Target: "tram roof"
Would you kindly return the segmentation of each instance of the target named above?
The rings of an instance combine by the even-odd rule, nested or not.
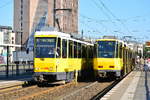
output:
[[[68,34],[60,32],[54,31],[39,31],[35,32],[35,37],[42,36],[49,36],[47,35],[56,37],[58,36],[61,37],[65,37],[69,38],[72,37]]]
[[[69,34],[64,33],[55,31],[39,31],[35,32],[35,37],[60,37],[67,40],[71,40],[76,42],[83,43],[84,44],[93,46],[93,44],[85,41],[76,39],[71,37],[71,35]]]
[[[115,41],[124,42],[122,40],[116,39],[98,39],[95,41]]]

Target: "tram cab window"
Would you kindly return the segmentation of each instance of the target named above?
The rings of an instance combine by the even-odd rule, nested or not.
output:
[[[118,49],[116,41],[98,41],[98,57],[103,58],[112,58],[117,57],[118,53]]]
[[[77,58],[77,42],[74,42],[74,58]]]
[[[62,56],[63,58],[67,58],[67,40],[64,40],[63,38],[62,43]]]
[[[61,39],[59,37],[57,43],[57,48],[56,57],[59,58],[61,57]]]
[[[73,41],[69,41],[69,58],[73,58]]]
[[[56,43],[56,38],[49,38],[45,37],[47,38],[43,37],[41,38],[36,38],[35,42],[36,40],[35,45],[35,57],[38,58],[54,58],[55,57]]]

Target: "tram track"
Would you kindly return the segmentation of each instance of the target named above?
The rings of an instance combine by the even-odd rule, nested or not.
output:
[[[89,100],[100,100],[101,96],[102,97],[107,93],[115,86],[122,80],[120,79],[119,79],[115,81],[107,87],[105,88],[94,96]]]
[[[71,93],[69,93],[66,95],[60,96],[63,97],[55,100],[89,100],[94,96],[92,95],[96,95],[99,91],[101,91],[106,88],[115,81],[103,82],[96,82],[98,81],[94,82],[88,85],[76,90]]]
[[[37,87],[35,84],[34,86],[24,87],[16,88],[16,87],[13,89],[9,89],[8,87],[8,91],[6,91],[0,94],[0,100],[13,100],[13,98],[17,97],[18,95],[18,97],[25,91],[35,90],[33,89]]]
[[[117,84],[119,80],[115,81],[109,80],[105,80],[107,81],[103,81],[97,82],[98,81],[86,82],[79,82],[77,83],[73,82],[63,85],[53,85],[40,87],[36,85],[31,86],[18,89],[13,90],[6,93],[0,94],[0,100],[33,100],[45,100],[49,99],[54,100],[96,100],[103,96],[107,92],[115,85]]]
[[[2,88],[0,90],[0,94],[10,91],[22,88],[22,84],[18,85],[9,86],[4,88]]]
[[[111,84],[107,87],[103,89],[103,90],[99,92],[90,99],[91,100],[99,100],[113,88],[119,83],[126,77],[132,72],[130,72],[123,77],[116,80]]]
[[[70,82],[72,83],[68,83],[64,85],[59,85],[47,87],[48,86],[44,87],[38,87],[37,85],[24,88],[13,90],[15,91],[10,91],[6,93],[0,94],[0,100],[32,100],[30,99],[39,100],[43,100],[43,98],[47,98],[44,100],[47,100],[49,98],[53,99],[51,100],[56,99],[60,99],[61,96],[71,93],[74,91],[81,89],[84,87],[86,87],[93,83],[94,82],[78,82],[80,83]]]
[[[53,84],[48,86],[42,87],[42,86],[40,87],[36,85],[31,86],[27,87],[23,87],[18,89],[16,89],[5,91],[5,92],[0,94],[0,100],[28,100],[35,97],[35,96],[39,96],[40,95],[45,94],[53,90],[56,90],[60,88],[64,88],[69,85],[74,84],[72,81],[71,83],[70,83],[63,85],[55,85]]]
[[[15,91],[20,91],[27,88],[32,86],[36,84],[35,82],[31,81],[25,81],[27,82],[16,83],[18,82],[11,84],[5,85],[4,87],[0,88],[0,95],[5,94],[7,94],[11,92],[13,93]]]
[[[39,93],[35,93],[29,96],[17,99],[18,100],[32,100],[30,99],[39,100],[45,100],[49,99],[54,100],[58,100],[62,99],[64,95],[71,93],[74,91],[89,85],[91,84],[91,82],[89,83],[82,83],[84,82],[78,83],[73,82],[71,83],[70,83],[63,85],[51,88],[45,91]]]

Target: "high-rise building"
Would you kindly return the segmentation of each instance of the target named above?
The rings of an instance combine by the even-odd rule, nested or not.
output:
[[[40,30],[40,28],[46,25],[49,26],[54,27],[63,32],[68,33],[77,33],[78,31],[78,0],[14,0],[14,31],[16,34],[16,43],[19,44],[23,43],[22,44],[26,43],[30,35],[34,33],[36,30]],[[45,20],[44,18],[45,16]],[[55,18],[55,22],[54,20]]]

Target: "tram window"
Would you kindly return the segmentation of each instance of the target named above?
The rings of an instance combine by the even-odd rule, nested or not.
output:
[[[94,47],[94,54],[93,52],[94,57],[97,57],[97,44],[95,44]]]
[[[36,42],[35,53],[35,57],[38,58],[54,58],[55,57],[56,49],[56,38],[51,38],[43,37],[39,37],[41,38],[36,38]]]
[[[62,39],[58,38],[57,45],[57,50],[56,57],[59,58],[61,57],[61,40]]]
[[[116,58],[120,57],[119,56],[119,45],[117,41],[116,45],[115,49],[116,47]]]
[[[74,42],[74,58],[77,58],[77,42]]]
[[[62,43],[62,56],[63,58],[67,58],[67,40],[64,40],[63,38]]]
[[[82,58],[86,58],[87,54],[86,56],[86,49],[85,45],[82,45]]]
[[[69,58],[73,58],[73,41],[69,41]]]
[[[119,58],[122,58],[122,44],[120,44],[119,47]]]
[[[78,58],[81,58],[82,54],[81,56],[82,49],[81,48],[81,43],[78,43]]]
[[[93,50],[91,46],[89,46],[89,52],[88,50],[89,54],[89,58],[93,58]]]

